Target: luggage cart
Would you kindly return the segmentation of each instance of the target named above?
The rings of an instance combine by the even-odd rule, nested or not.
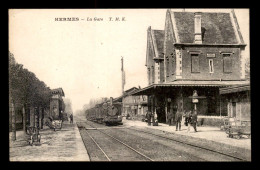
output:
[[[244,135],[245,135],[249,138],[251,138],[251,126],[250,121],[238,121],[234,118],[224,118],[224,128],[225,132],[229,135],[226,137],[240,139]]]

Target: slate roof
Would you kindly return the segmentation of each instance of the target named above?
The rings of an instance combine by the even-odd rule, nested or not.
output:
[[[162,58],[163,58],[163,54],[161,53],[163,53],[164,41],[164,30],[152,30],[153,37],[152,35],[153,39],[154,38],[153,42],[155,43],[154,46],[157,47],[158,55],[157,57]]]
[[[203,45],[204,44],[238,44],[239,42],[236,37],[235,30],[236,28],[233,27],[231,19],[231,14],[229,13],[207,13],[203,12],[202,14],[201,12],[201,27],[204,27],[206,30],[204,37]],[[175,12],[171,11],[172,15],[170,16],[174,17],[177,29],[177,31],[180,43],[193,43],[194,41],[194,13],[192,12]]]

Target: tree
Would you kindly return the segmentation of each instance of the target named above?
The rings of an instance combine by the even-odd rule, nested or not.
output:
[[[49,107],[51,95],[51,90],[44,82],[39,80],[35,75],[35,74],[23,68],[23,65],[19,64],[15,61],[14,55],[10,52],[9,53],[9,98],[11,99],[10,104],[10,106],[12,102],[14,105],[15,115],[18,111],[22,111],[24,107],[32,106],[33,107],[41,107],[45,108]],[[25,123],[24,120],[23,123]]]

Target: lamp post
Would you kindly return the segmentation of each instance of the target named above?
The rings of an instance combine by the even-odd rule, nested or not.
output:
[[[192,95],[193,99],[192,97],[192,103],[194,103],[194,110],[196,111],[197,110],[196,105],[198,102],[198,95],[196,90],[193,91],[193,97]]]
[[[193,93],[193,95],[188,97],[192,99],[192,103],[194,104],[194,110],[197,111],[197,106],[196,105],[199,101],[199,99],[203,99],[207,97],[203,96],[198,96],[197,90],[194,90]]]

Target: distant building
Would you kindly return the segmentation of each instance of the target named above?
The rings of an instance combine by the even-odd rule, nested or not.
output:
[[[175,105],[183,110],[194,110],[194,105],[191,98],[195,89],[200,97],[205,97],[198,100],[197,108],[199,115],[210,116],[227,116],[227,109],[223,106],[227,104],[227,100],[222,101],[219,92],[219,88],[246,84],[249,82],[245,80],[245,68],[241,61],[244,56],[245,46],[234,11],[227,13],[221,12],[203,13],[199,12],[195,13],[189,12],[174,12],[167,9],[164,30],[154,30],[148,27],[147,34],[147,49],[146,62],[148,82],[148,86],[131,94],[134,95],[148,95],[148,109],[152,112],[157,112],[159,122],[167,122],[167,113],[172,112]]]
[[[49,115],[50,113],[49,117],[50,116],[54,119],[61,119],[62,117],[62,112],[64,112],[64,103],[62,97],[65,97],[65,95],[62,88],[59,88],[51,90],[52,95],[50,103],[50,110]]]
[[[135,87],[133,87],[129,89],[125,91],[124,90],[124,95],[123,95],[119,97],[114,99],[113,101],[116,102],[122,102],[122,116],[126,116],[128,114],[132,117],[136,118],[138,119],[142,117],[142,115],[146,115],[145,114],[148,109],[147,102],[148,97],[146,95],[142,95],[134,96],[131,94],[135,92],[139,89]]]

